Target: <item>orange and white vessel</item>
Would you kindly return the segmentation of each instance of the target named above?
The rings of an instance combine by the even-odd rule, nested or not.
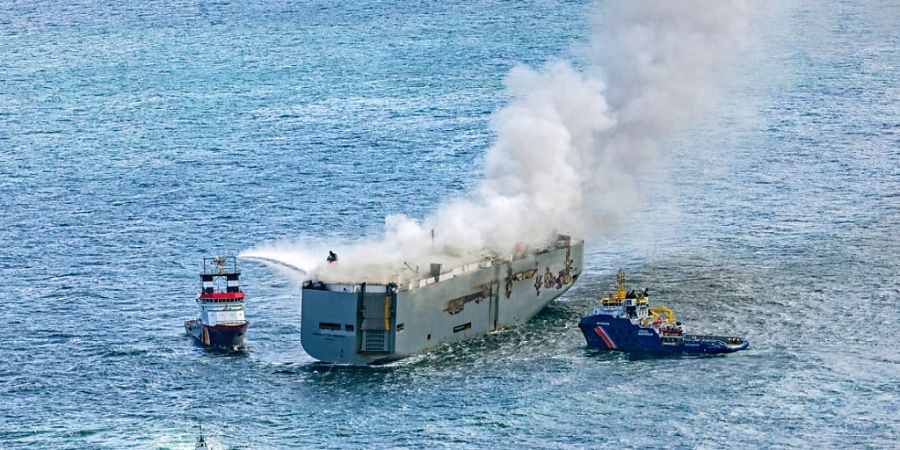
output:
[[[203,258],[203,270],[200,275],[203,286],[196,300],[201,309],[200,317],[186,321],[184,325],[187,333],[196,338],[203,346],[230,351],[238,351],[244,348],[248,323],[245,319],[244,312],[245,293],[241,291],[239,280],[240,276],[235,257]]]

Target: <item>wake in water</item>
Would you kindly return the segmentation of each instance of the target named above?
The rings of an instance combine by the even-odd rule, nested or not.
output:
[[[484,249],[506,255],[518,244],[538,245],[547,242],[556,230],[588,237],[600,235],[614,227],[642,194],[634,174],[649,171],[662,158],[661,143],[714,103],[720,74],[731,65],[743,44],[748,24],[748,7],[741,1],[712,0],[664,3],[649,1],[605,2],[594,6],[592,35],[577,64],[560,60],[550,62],[539,69],[517,66],[504,82],[512,101],[494,115],[491,125],[498,138],[485,154],[485,179],[470,195],[438,205],[434,213],[420,221],[401,215],[386,216],[383,236],[347,244],[303,241],[266,243],[240,255],[301,269],[293,272],[302,278],[318,278],[327,281],[356,280],[383,281],[404,267],[426,266],[431,262],[456,263],[476,259]],[[326,264],[323,255],[335,248],[340,256],[339,264]]]

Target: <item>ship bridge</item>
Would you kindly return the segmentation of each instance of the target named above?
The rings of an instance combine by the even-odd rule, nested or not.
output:
[[[245,295],[240,288],[240,271],[238,270],[236,257],[226,257],[219,256],[212,258],[204,258],[201,275],[202,288],[198,296],[198,300],[215,303],[218,302],[232,302],[244,299]]]

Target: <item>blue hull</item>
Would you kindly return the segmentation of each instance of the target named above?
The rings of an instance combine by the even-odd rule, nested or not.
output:
[[[683,354],[709,354],[730,353],[749,348],[749,343],[739,338],[722,336],[698,335],[671,336],[661,335],[652,328],[643,328],[630,322],[630,320],[602,314],[583,317],[579,325],[589,347],[596,349],[656,353]]]

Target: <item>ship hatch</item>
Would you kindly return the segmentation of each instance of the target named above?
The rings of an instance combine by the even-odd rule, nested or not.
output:
[[[361,327],[360,352],[369,353],[391,353],[393,349],[393,339],[392,327],[395,322],[396,304],[396,290],[394,285],[384,286],[363,286],[360,293],[361,311]]]

